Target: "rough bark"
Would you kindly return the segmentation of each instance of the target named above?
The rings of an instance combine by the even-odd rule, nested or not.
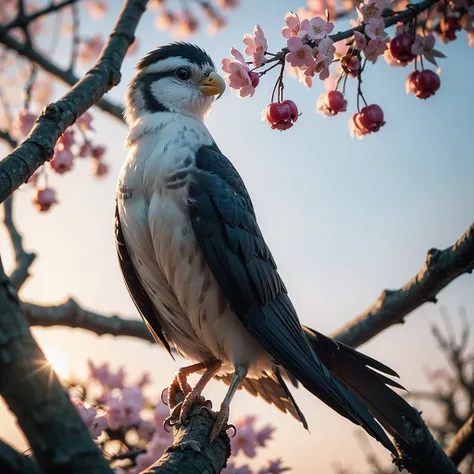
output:
[[[177,424],[174,428],[174,440],[172,445],[168,448],[158,462],[141,474],[217,474],[221,472],[230,454],[230,442],[228,436],[223,432],[210,446],[208,440],[214,421],[215,414],[210,415],[207,410],[203,410],[198,406],[194,406],[191,412],[189,423],[185,426]]]
[[[14,288],[6,276],[0,261],[0,394],[16,417],[21,428],[28,440],[40,469],[46,473],[91,474],[113,473],[93,441],[65,391],[30,333],[28,325],[21,311],[19,301]]]
[[[426,302],[437,303],[436,297],[439,292],[455,279],[465,273],[471,273],[474,267],[474,222],[459,239],[451,246],[443,250],[433,248],[428,251],[425,263],[421,270],[401,288],[397,290],[384,290],[376,302],[360,315],[340,329],[332,333],[331,337],[354,347],[358,346],[366,342],[382,331],[393,325],[404,323],[404,317]]]
[[[18,452],[0,438],[0,472],[4,474],[42,474],[36,462],[30,457],[22,454]]]
[[[29,135],[17,149],[0,162],[0,202],[2,202],[23,183],[28,180],[37,168],[52,158],[55,143],[64,131],[75,122],[77,118],[93,105],[97,103],[106,92],[119,83],[121,77],[120,68],[128,48],[134,39],[134,33],[139,20],[145,9],[147,0],[128,0],[124,5],[118,21],[110,37],[95,66],[67,93],[58,101],[47,106],[41,114]]]

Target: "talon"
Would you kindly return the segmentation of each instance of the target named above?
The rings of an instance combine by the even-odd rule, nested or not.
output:
[[[192,390],[186,397],[183,403],[181,411],[180,422],[184,425],[186,425],[188,421],[188,415],[191,409],[194,404],[205,405],[206,401],[204,397],[197,392],[198,391]]]
[[[175,378],[172,382],[168,388],[168,402],[167,404],[171,410],[172,409],[176,406],[175,400],[176,396],[181,390],[179,383]]]
[[[164,405],[169,406],[169,400],[168,393],[169,387],[167,387],[163,389],[160,397],[161,400]],[[165,397],[165,393],[166,391],[166,395]]]
[[[229,404],[224,401],[221,405],[220,411],[217,413],[217,417],[213,427],[210,434],[210,443],[211,445],[224,429],[229,419],[229,415],[230,411]]]
[[[200,410],[200,414],[202,414],[204,410],[205,411],[212,417],[216,416],[214,414],[214,413],[211,408],[213,408],[208,406],[207,407],[207,402],[206,405],[201,406]]]
[[[170,432],[165,428],[175,426],[180,420],[180,413],[182,409],[183,402],[180,402],[174,406],[170,411],[170,415],[164,420],[163,427],[164,428],[166,432]]]
[[[233,430],[233,432],[230,436],[230,437],[234,438],[237,432],[237,430],[235,426],[236,425],[231,424],[227,424],[227,425],[224,429],[224,431],[231,429]]]

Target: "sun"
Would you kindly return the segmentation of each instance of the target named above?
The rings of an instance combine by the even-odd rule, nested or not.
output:
[[[64,378],[70,376],[71,372],[71,369],[67,362],[67,359],[62,351],[56,347],[52,346],[43,347],[43,351],[47,359],[56,373],[60,376]]]

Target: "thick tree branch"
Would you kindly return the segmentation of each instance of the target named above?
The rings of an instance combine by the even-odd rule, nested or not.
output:
[[[456,465],[459,465],[465,457],[467,455],[473,452],[474,446],[474,415],[471,415],[456,435],[448,447],[446,451],[447,454]]]
[[[9,196],[4,203],[4,224],[10,237],[15,257],[15,267],[10,276],[10,281],[17,291],[18,291],[29,276],[29,269],[36,257],[36,253],[29,253],[24,250],[23,245],[23,239],[16,227],[13,220],[13,196]]]
[[[0,472],[11,474],[41,474],[40,470],[37,464],[33,459],[18,452],[0,438]]]
[[[126,53],[134,38],[134,33],[140,19],[146,7],[147,0],[128,0],[124,4],[117,23],[95,66],[66,94],[58,101],[47,106],[43,111],[29,135],[16,150],[0,162],[0,203],[4,200],[34,173],[36,169],[53,156],[54,145],[63,132],[70,126],[89,108],[96,103],[109,90],[120,82],[120,68]]]
[[[426,302],[436,302],[436,295],[456,278],[465,273],[471,273],[474,267],[474,222],[461,237],[458,241],[451,246],[443,250],[431,248],[428,252],[426,261],[422,269],[399,290],[384,290],[378,300],[363,313],[340,329],[332,333],[332,337],[351,346],[356,347],[366,342],[379,333],[392,325],[403,323],[405,316]]]
[[[113,473],[90,437],[89,433],[72,404],[67,393],[60,384],[50,365],[45,358],[29,331],[28,325],[22,313],[16,291],[5,274],[0,259],[0,394],[16,417],[20,426],[28,440],[40,469],[45,473],[92,474]]]
[[[215,418],[215,413],[196,405],[192,409],[188,424],[184,426],[179,424],[174,426],[174,440],[172,445],[168,447],[159,461],[141,474],[199,474],[203,473],[216,474],[221,472],[230,454],[230,442],[228,436],[223,432],[210,446],[209,437]]]
[[[123,336],[134,337],[146,340],[152,342],[153,338],[144,324],[141,320],[124,319],[117,316],[106,316],[90,311],[83,309],[74,299],[70,299],[57,305],[50,306],[46,306],[30,303],[22,303],[22,308],[26,318],[31,326],[51,327],[52,326],[61,326],[85,329],[99,335],[109,334],[115,336]]]

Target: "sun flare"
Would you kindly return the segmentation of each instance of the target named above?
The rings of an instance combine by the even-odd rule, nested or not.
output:
[[[67,359],[65,355],[61,350],[56,347],[52,346],[43,347],[43,351],[47,359],[56,373],[61,377],[65,377],[69,376],[71,372],[71,368],[68,364]]]

